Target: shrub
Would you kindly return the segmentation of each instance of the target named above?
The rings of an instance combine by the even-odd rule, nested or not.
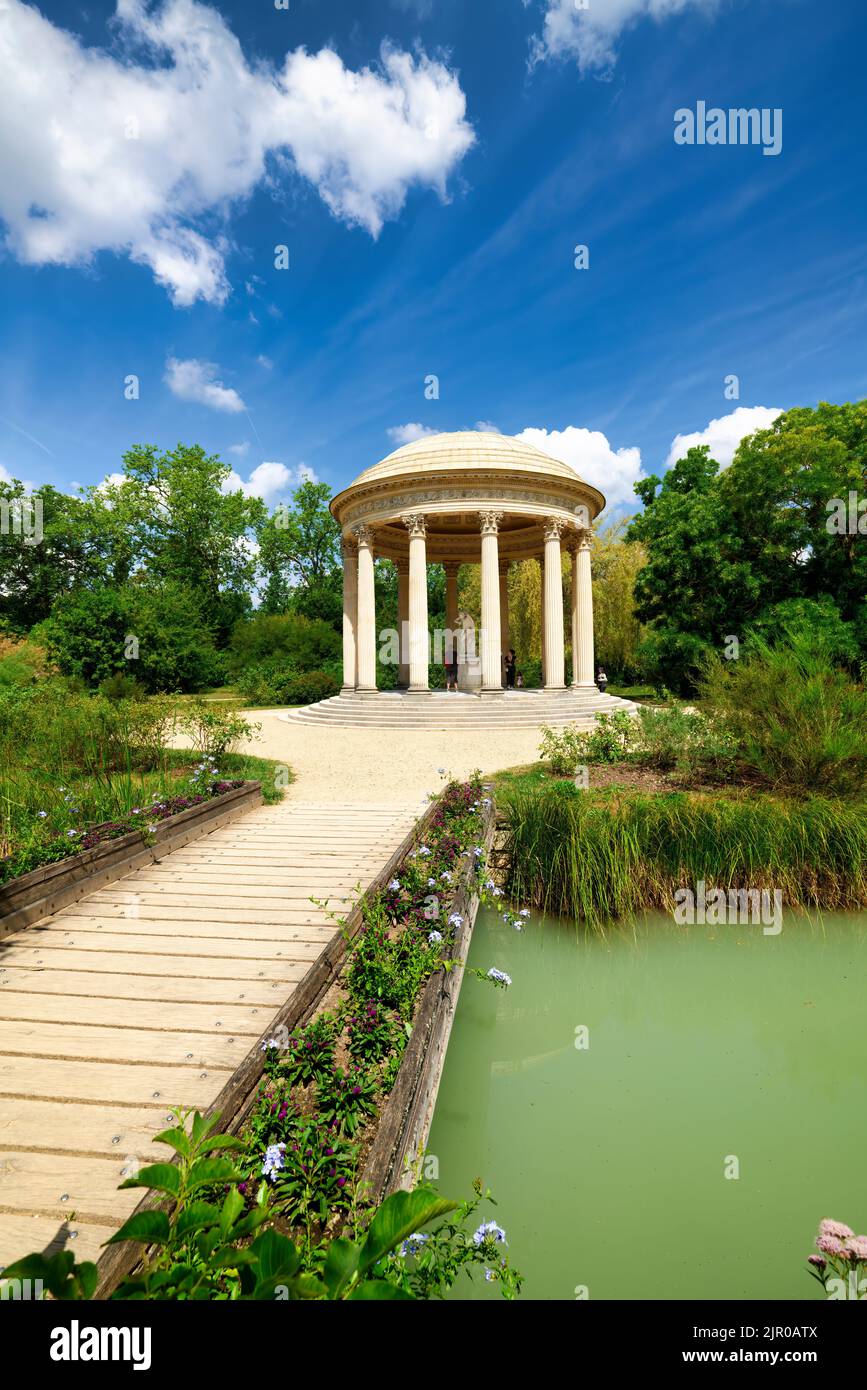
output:
[[[340,686],[335,677],[327,672],[318,670],[298,674],[287,684],[285,692],[285,703],[302,705],[309,704],[332,697],[338,693]]]
[[[574,726],[568,726],[555,730],[544,724],[541,729],[542,739],[540,746],[540,757],[548,762],[552,772],[559,775],[573,775],[576,769],[586,758],[586,735]]]
[[[701,694],[716,708],[744,766],[774,785],[801,791],[817,790],[842,795],[862,793],[867,777],[867,690],[834,665],[831,643],[813,629],[790,627],[775,647],[758,637],[752,638],[746,653],[738,662],[726,662],[717,656],[705,660]]]
[[[99,691],[103,696],[111,701],[128,700],[142,701],[147,699],[147,690],[133,677],[120,672],[107,678],[100,684]]]
[[[637,741],[636,729],[633,717],[622,710],[610,715],[597,715],[595,726],[588,730],[580,730],[574,726],[566,726],[558,731],[542,725],[543,738],[540,747],[540,757],[549,761],[552,772],[570,776],[581,763],[611,763],[621,761],[629,756]]]
[[[189,737],[195,750],[204,758],[217,759],[235,750],[241,741],[253,738],[261,729],[261,725],[252,723],[236,711],[202,700],[188,702],[179,714],[178,721],[179,730]]]
[[[730,776],[734,770],[736,758],[736,745],[718,715],[709,717],[697,710],[689,710],[672,703],[668,708],[658,709],[643,707],[639,710],[638,746],[635,759],[645,765],[664,771],[675,770],[689,776]]]
[[[229,658],[231,670],[237,677],[254,667],[276,671],[288,668],[298,672],[313,671],[342,658],[342,638],[332,625],[320,619],[311,619],[298,613],[276,615],[261,614],[235,625],[231,641]]]

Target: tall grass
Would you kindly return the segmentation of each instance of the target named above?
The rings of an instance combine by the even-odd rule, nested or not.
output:
[[[780,889],[785,906],[851,908],[867,903],[867,801],[844,801],[816,796],[798,802],[767,794],[739,798],[680,793],[657,795],[620,791],[578,792],[569,784],[534,793],[515,791],[500,804],[508,816],[509,893],[544,910],[569,916],[595,927],[648,908],[671,908],[677,887],[694,887],[701,880],[718,888]]]

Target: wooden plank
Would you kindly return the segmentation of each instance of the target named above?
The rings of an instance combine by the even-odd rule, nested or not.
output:
[[[83,971],[96,973],[163,976],[170,970],[174,977],[190,977],[198,982],[208,979],[242,981],[269,980],[295,982],[303,976],[305,967],[286,961],[243,960],[184,955],[173,956],[154,954],[92,951],[70,952],[41,946],[31,947],[14,945],[3,957],[6,969],[13,967],[34,972],[42,968],[68,972]]]
[[[113,1028],[136,1027],[156,1031],[184,1029],[197,1033],[222,1033],[256,1038],[263,1032],[264,1022],[275,1005],[260,1008],[235,1004],[222,1004],[154,1002],[97,996],[91,997],[66,994],[62,1007],[64,1020],[70,1024],[100,1025]],[[0,991],[0,1018],[6,1021],[56,1019],[58,1015],[57,1003],[53,994],[31,993],[5,988]]]
[[[0,1153],[0,1210],[39,1212],[62,1222],[74,1213],[77,1228],[87,1220],[117,1224],[128,1218],[140,1199],[140,1191],[136,1189],[117,1190],[124,1173],[131,1175],[131,1160],[120,1154],[111,1159],[71,1156],[64,1158],[62,1175],[58,1173],[58,1161],[53,1155],[2,1149]]]
[[[146,928],[134,918],[126,919],[118,918],[105,923],[83,916],[70,921],[61,917],[49,919],[47,923],[29,929],[34,932],[46,933],[41,940],[62,939],[71,932],[100,936],[106,931],[125,936],[146,933],[149,939],[176,936],[177,930],[174,921],[148,920]],[[311,943],[326,941],[334,927],[324,922],[289,926],[281,925],[258,924],[244,928],[243,940],[282,943],[300,942]],[[184,937],[191,942],[200,938],[234,943],[239,940],[238,923],[200,922],[184,919]],[[224,954],[232,954],[231,950],[226,949]]]
[[[136,956],[143,954],[175,955],[249,962],[256,961],[294,961],[313,959],[331,932],[326,927],[316,936],[312,929],[307,929],[313,934],[307,938],[284,939],[271,942],[255,940],[199,937],[191,938],[175,935],[162,935],[156,938],[143,931],[122,933],[92,931],[86,932],[55,930],[43,936],[43,943],[54,951],[83,953],[102,952],[119,952]],[[130,969],[136,969],[134,960]]]
[[[108,1059],[118,1062],[152,1062],[157,1055],[161,1065],[234,1068],[250,1048],[248,1035],[232,1035],[218,1031],[207,1034],[165,1030],[159,1033],[132,1028],[95,1027],[43,1020],[27,1022],[0,1020],[0,1054],[102,1061]]]
[[[175,1125],[174,1117],[156,1101],[139,1107],[88,1104],[82,1102],[16,1098],[12,1100],[0,1100],[0,1146],[9,1149],[41,1150],[55,1154],[72,1152],[84,1155],[109,1157],[134,1153],[146,1161],[167,1160],[171,1157],[170,1147],[153,1144],[153,1136],[162,1129]]]
[[[122,1105],[141,1105],[154,1101],[168,1110],[176,1106],[203,1108],[209,1104],[217,1087],[224,1083],[230,1069],[213,1067],[144,1065],[104,1062],[73,1061],[0,1055],[0,1094],[7,1096],[38,1097],[55,1100],[70,1099]]]
[[[221,907],[200,906],[189,903],[174,905],[136,903],[126,904],[96,903],[88,913],[86,904],[68,908],[60,920],[69,921],[78,916],[88,915],[92,921],[109,925],[116,920],[165,920],[183,924],[187,921],[235,923],[242,925],[302,926],[320,923],[327,920],[322,910],[310,904],[308,908],[248,907],[239,899],[235,905]],[[4,951],[0,959],[7,959]]]
[[[6,966],[0,977],[0,1000],[5,987],[18,991],[57,996],[77,995],[132,1000],[164,1000],[176,1002],[223,1004],[242,1003],[274,1008],[275,992],[282,989],[285,993],[277,996],[277,1002],[289,992],[281,982],[261,980],[246,981],[176,977],[166,972],[160,976],[132,975],[125,973],[95,973],[84,970],[43,970]]]
[[[0,1214],[0,1269],[27,1254],[36,1251],[52,1255],[65,1248],[71,1250],[78,1261],[95,1261],[100,1257],[102,1245],[114,1234],[117,1225],[73,1221],[69,1224],[44,1216],[26,1212],[16,1213]]]

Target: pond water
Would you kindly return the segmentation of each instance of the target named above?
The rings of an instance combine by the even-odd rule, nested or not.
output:
[[[505,992],[465,977],[427,1150],[438,1159],[442,1194],[461,1200],[479,1175],[497,1198],[496,1220],[506,1229],[512,1262],[525,1274],[524,1298],[573,1299],[584,1285],[591,1299],[822,1299],[822,1290],[805,1272],[819,1220],[830,1216],[867,1231],[867,1141],[865,993],[867,914],[829,914],[813,921],[786,914],[780,935],[765,935],[760,926],[678,926],[662,915],[610,929],[605,936],[577,933],[573,923],[534,916],[523,934],[508,929],[490,909],[479,911],[469,964],[504,969],[514,981]],[[463,1280],[454,1291],[461,1297],[498,1297],[494,1287]]]

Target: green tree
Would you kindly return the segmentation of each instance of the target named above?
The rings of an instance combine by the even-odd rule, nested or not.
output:
[[[207,613],[219,645],[224,645],[237,619],[250,610],[257,565],[252,540],[268,514],[264,502],[239,490],[228,490],[231,469],[216,455],[208,455],[201,447],[178,444],[173,451],[161,451],[155,446],[135,446],[123,456],[125,480],[107,493],[119,519],[132,536],[137,569],[143,569],[151,582],[176,584],[196,596],[201,612]]]
[[[342,622],[342,568],[340,527],[331,515],[328,505],[332,494],[327,484],[306,479],[295,489],[291,506],[282,504],[262,522],[259,532],[259,562],[264,581],[262,607],[265,612],[278,613],[291,610],[311,619],[321,618],[339,627]]]

